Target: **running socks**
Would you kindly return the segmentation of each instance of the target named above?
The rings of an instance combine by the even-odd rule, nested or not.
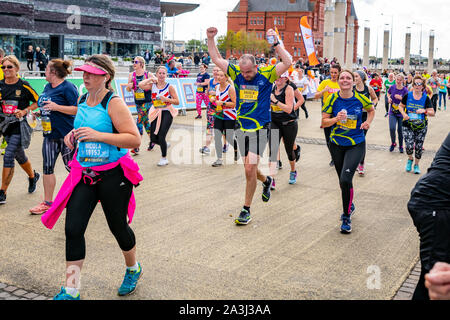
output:
[[[139,265],[137,261],[134,266],[130,267],[128,267],[126,268],[130,271],[135,271],[133,272],[139,271]]]

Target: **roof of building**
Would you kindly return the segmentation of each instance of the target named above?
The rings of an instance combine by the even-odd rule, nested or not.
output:
[[[161,8],[161,14],[165,13],[167,14],[165,15],[170,17],[175,15],[175,16],[192,11],[199,7],[199,4],[184,3],[166,2],[162,2],[161,0],[160,4]]]
[[[315,3],[308,0],[296,0],[296,3],[292,3],[288,0],[248,0],[248,12],[310,12],[314,11]],[[352,1],[351,12],[351,16],[354,16],[357,20],[356,12]],[[240,9],[240,0],[232,11],[237,13]]]

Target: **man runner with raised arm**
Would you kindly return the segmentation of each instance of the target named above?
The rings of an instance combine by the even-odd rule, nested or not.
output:
[[[231,64],[220,56],[215,43],[215,37],[219,31],[215,28],[211,27],[207,29],[208,49],[213,63],[230,76],[234,83],[236,90],[236,103],[238,128],[236,134],[240,153],[243,158],[246,180],[245,202],[239,216],[235,221],[236,224],[247,224],[251,221],[250,208],[256,188],[257,180],[263,181],[263,188],[262,201],[267,202],[270,198],[270,188],[273,181],[272,177],[263,175],[258,168],[259,157],[263,154],[270,135],[271,112],[270,105],[270,98],[273,82],[282,74],[287,71],[292,64],[292,56],[281,46],[275,31],[271,29],[267,31],[267,37],[275,40],[272,45],[281,62],[274,66],[258,68],[254,55],[244,54],[240,59],[238,65]]]

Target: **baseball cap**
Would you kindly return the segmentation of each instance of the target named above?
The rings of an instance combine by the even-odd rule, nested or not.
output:
[[[74,71],[82,71],[87,72],[93,74],[100,75],[104,75],[108,73],[105,69],[94,63],[90,62],[85,62],[85,64],[79,67],[74,68]]]

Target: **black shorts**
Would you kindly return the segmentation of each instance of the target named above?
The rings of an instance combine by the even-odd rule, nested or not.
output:
[[[253,132],[243,131],[240,129],[236,129],[235,135],[238,145],[239,150],[242,157],[246,157],[249,152],[257,155],[262,156],[268,143],[270,136],[270,121],[261,129]]]

